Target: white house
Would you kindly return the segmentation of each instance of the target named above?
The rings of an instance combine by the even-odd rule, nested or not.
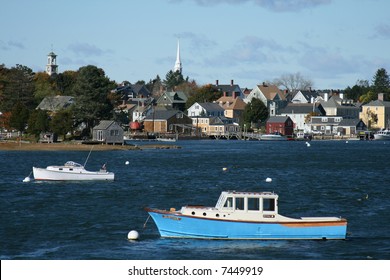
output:
[[[187,110],[188,112],[188,116],[191,117],[202,116],[213,117],[224,116],[224,108],[222,107],[217,103],[205,102],[207,103],[200,103],[196,102]]]

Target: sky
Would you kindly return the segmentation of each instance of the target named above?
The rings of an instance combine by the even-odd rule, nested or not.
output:
[[[212,83],[229,84],[232,80],[242,88],[252,88],[265,81],[271,81],[284,75],[300,73],[303,77],[312,81],[315,89],[343,89],[354,86],[358,80],[372,81],[377,69],[384,68],[390,74],[390,1],[386,0],[139,0],[61,0],[0,0],[0,63],[10,68],[18,64],[30,67],[34,72],[44,71],[48,53],[52,51],[56,54],[59,71],[76,70],[83,66],[94,65],[104,70],[107,77],[119,83],[126,81],[134,83],[140,80],[147,82],[159,75],[162,80],[174,66],[179,39],[183,76],[195,81],[200,85]]]

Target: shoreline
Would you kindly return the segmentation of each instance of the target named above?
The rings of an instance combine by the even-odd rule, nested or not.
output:
[[[117,145],[97,144],[93,145],[89,144],[74,143],[70,142],[64,143],[40,143],[20,142],[0,141],[0,151],[88,151],[92,149],[95,151],[101,151],[132,150],[155,149],[178,149],[182,147],[172,145],[156,144],[134,145]]]

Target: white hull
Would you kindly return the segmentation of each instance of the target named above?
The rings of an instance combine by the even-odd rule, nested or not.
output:
[[[383,140],[381,141],[386,140],[384,141],[390,140],[390,130],[381,130],[383,131],[379,131],[375,134],[374,135],[374,139],[377,140]]]
[[[33,167],[33,175],[35,180],[61,181],[74,181],[107,180],[114,180],[114,173],[105,171],[98,171],[94,172],[92,171],[88,171],[83,168],[73,168],[73,170],[69,170],[69,168],[61,167],[50,167],[45,168],[41,168]]]
[[[262,140],[271,141],[286,141],[287,139],[287,138],[280,135],[269,134],[266,134],[262,135],[260,139]]]

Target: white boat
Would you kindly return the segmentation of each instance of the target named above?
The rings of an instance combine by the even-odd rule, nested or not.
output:
[[[272,134],[265,134],[261,135],[260,140],[275,141],[284,141],[288,139],[279,133],[274,133]]]
[[[71,161],[67,161],[64,165],[56,166],[55,165],[44,168],[33,167],[33,175],[35,180],[60,181],[74,181],[97,180],[114,180],[114,173],[106,171],[105,165],[98,171],[87,171],[84,166],[78,163]]]
[[[388,129],[384,129],[379,131],[374,134],[374,139],[377,140],[390,140],[390,130]]]
[[[194,205],[183,206],[179,211],[172,207],[170,210],[163,210],[147,208],[145,209],[153,219],[162,237],[181,238],[226,239],[344,239],[346,238],[347,220],[340,217],[311,217],[291,218],[278,214],[278,195],[270,192],[247,192],[223,191],[220,196],[215,207]]]
[[[165,138],[165,137],[163,138],[157,137],[156,140],[162,142],[176,142],[176,139],[174,138]]]

